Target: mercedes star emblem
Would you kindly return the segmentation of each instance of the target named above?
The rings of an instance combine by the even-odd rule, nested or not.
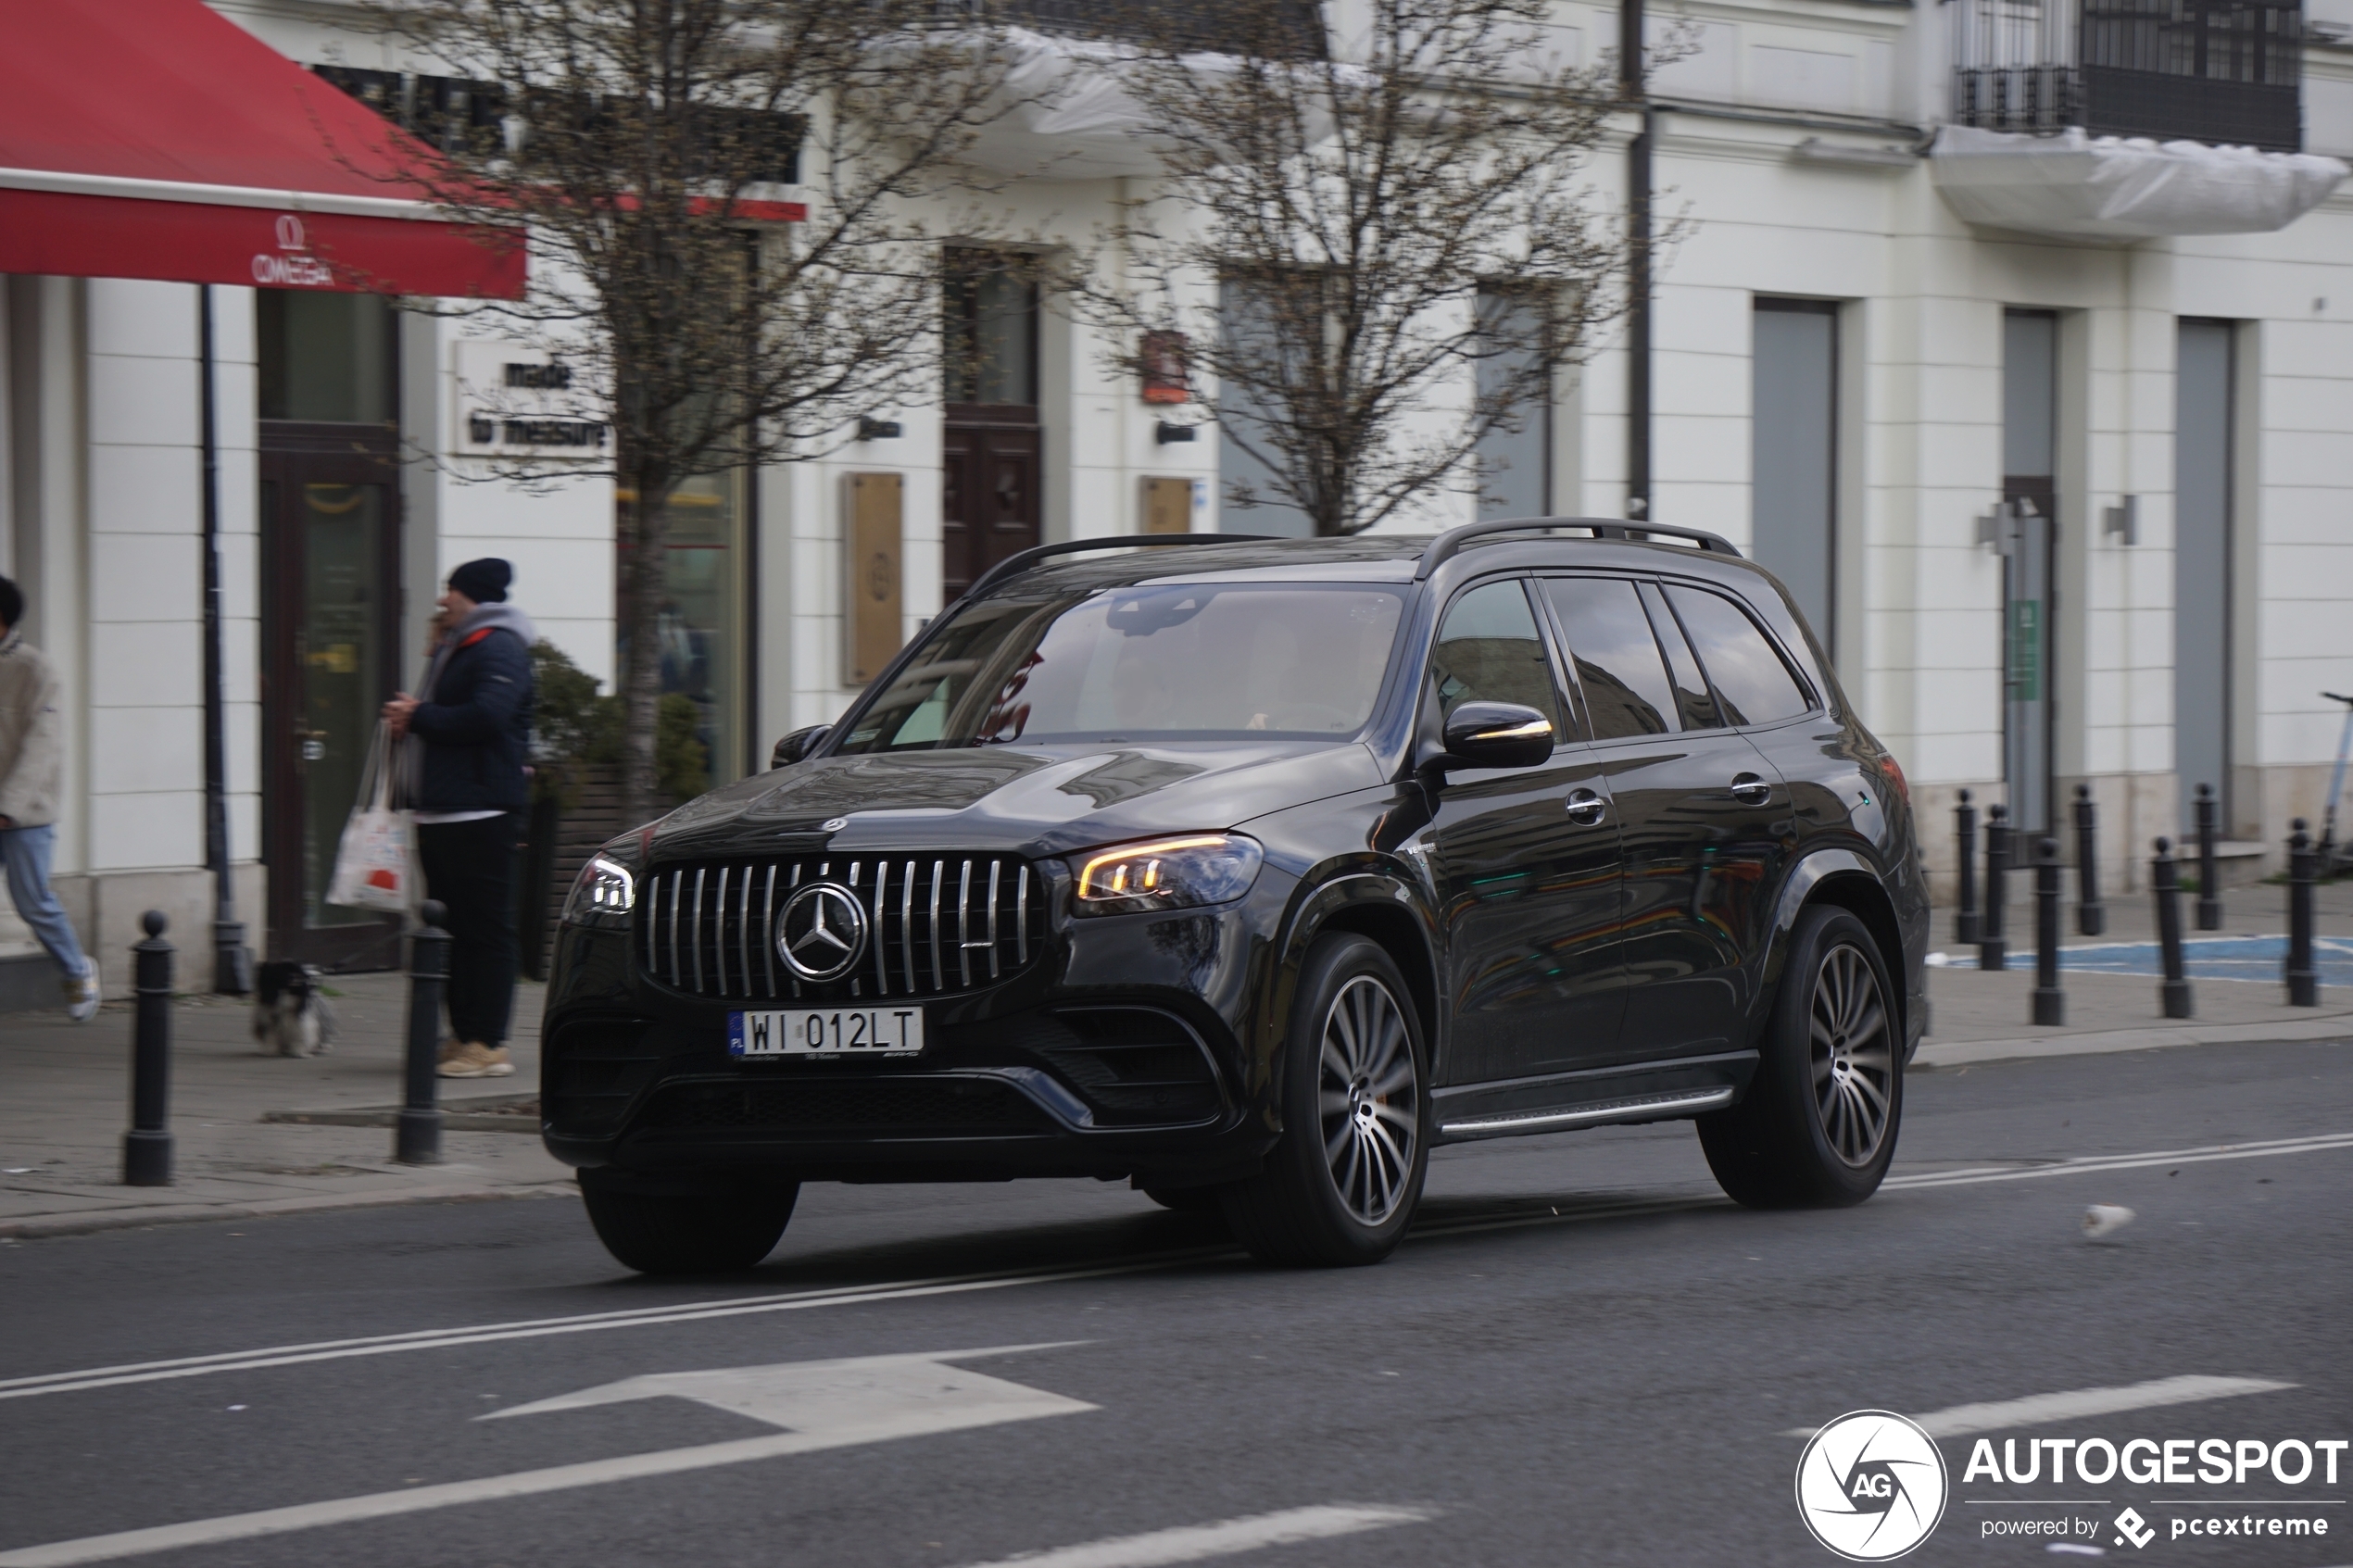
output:
[[[867,935],[867,916],[852,890],[827,881],[803,886],[785,904],[776,937],[777,952],[793,973],[807,982],[823,983],[842,979],[855,967],[863,951]]]

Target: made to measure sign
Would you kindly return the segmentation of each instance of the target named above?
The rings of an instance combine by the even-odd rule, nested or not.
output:
[[[462,454],[601,460],[609,455],[611,435],[599,390],[578,366],[548,351],[493,341],[460,340],[454,345],[457,391],[452,451]]]

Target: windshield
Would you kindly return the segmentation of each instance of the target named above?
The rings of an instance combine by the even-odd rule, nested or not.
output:
[[[961,611],[861,718],[843,752],[1035,743],[1247,738],[1334,739],[1354,734],[1368,720],[1404,605],[1401,591],[1378,586],[1287,583],[1143,585],[1043,597],[992,597]]]

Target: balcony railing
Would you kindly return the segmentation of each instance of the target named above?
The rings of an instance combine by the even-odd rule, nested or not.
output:
[[[1963,124],[1999,131],[2045,132],[2079,125],[2093,134],[2246,145],[2275,151],[2300,151],[2301,0],[1954,0],[1956,71],[1954,119]]]

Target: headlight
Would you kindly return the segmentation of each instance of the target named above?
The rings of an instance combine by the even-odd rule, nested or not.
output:
[[[599,852],[582,868],[567,897],[560,919],[565,922],[588,926],[618,927],[626,924],[635,901],[635,879],[630,870],[607,855]]]
[[[1263,860],[1263,848],[1256,841],[1236,834],[1202,834],[1119,846],[1071,859],[1076,875],[1076,910],[1083,916],[1219,904],[1239,897],[1252,885]]]

